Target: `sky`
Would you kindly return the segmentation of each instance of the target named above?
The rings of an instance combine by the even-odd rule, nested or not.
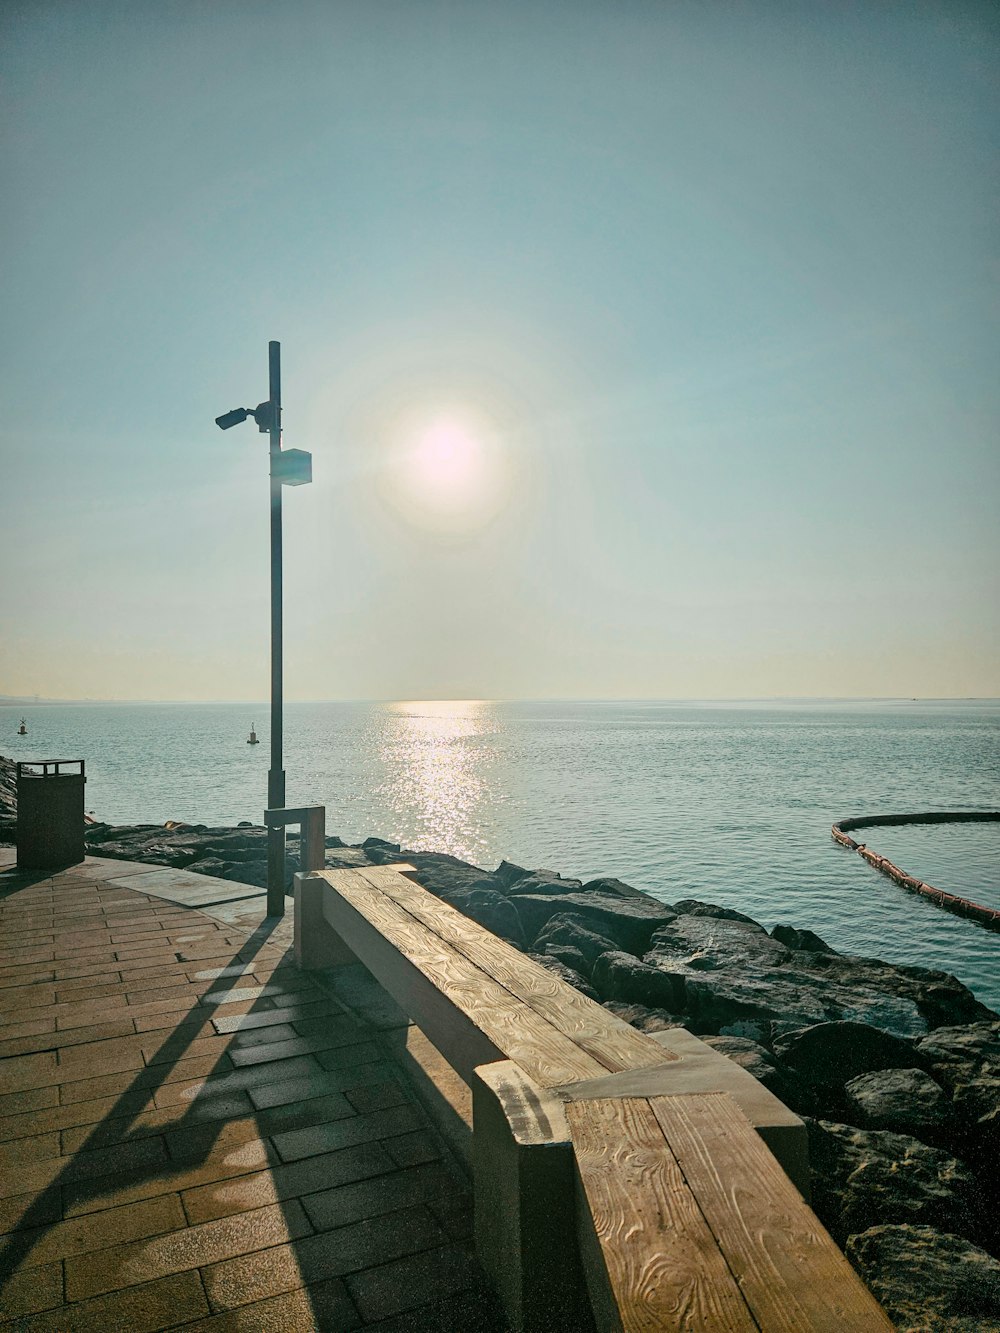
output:
[[[0,340],[0,694],[109,699],[266,699],[269,685],[267,440],[251,422],[221,433],[214,417],[267,398],[267,341],[282,342],[284,445],[313,453],[313,484],[283,490],[286,699],[905,697],[1000,696],[1000,396],[997,280],[1000,275],[1000,11],[987,3],[735,3],[443,0],[212,0],[9,0],[0,7]]]

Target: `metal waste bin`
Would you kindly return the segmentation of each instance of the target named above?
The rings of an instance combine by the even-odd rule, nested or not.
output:
[[[85,859],[84,829],[84,803],[85,765],[83,760],[18,762],[16,766],[17,806],[16,848],[18,868],[31,869],[51,868],[79,863]]]

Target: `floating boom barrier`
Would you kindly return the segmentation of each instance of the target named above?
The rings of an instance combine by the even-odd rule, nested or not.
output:
[[[947,812],[926,812],[897,815],[880,815],[843,819],[832,825],[832,836],[840,844],[859,853],[870,864],[905,889],[921,894],[940,907],[978,923],[988,929],[1000,932],[1000,909],[989,908],[960,896],[950,894],[906,873],[892,862],[849,836],[848,830],[890,825],[978,822],[1000,822],[1000,811],[981,812],[967,811]]]

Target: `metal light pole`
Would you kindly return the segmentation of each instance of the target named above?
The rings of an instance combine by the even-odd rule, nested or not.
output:
[[[277,811],[285,807],[285,775],[282,750],[283,711],[282,560],[282,485],[300,485],[311,481],[311,454],[301,450],[281,450],[281,397],[280,342],[269,341],[269,398],[254,409],[237,408],[215,420],[223,430],[253,417],[260,431],[269,435],[270,453],[270,590],[271,612],[271,711],[270,768],[268,774],[268,811]],[[268,819],[268,863],[267,916],[280,916],[284,914],[285,828]]]
[[[270,440],[270,543],[271,655],[271,715],[270,768],[268,774],[268,808],[275,809],[285,806],[285,773],[283,767],[283,664],[282,505],[281,482],[275,463],[281,451],[281,401],[280,342],[269,341],[269,419],[267,424]],[[267,916],[282,916],[284,911],[285,829],[281,826],[268,828],[268,865]]]

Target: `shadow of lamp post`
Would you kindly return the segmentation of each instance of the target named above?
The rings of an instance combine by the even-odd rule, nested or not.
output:
[[[281,448],[280,343],[272,340],[269,344],[269,398],[254,408],[237,408],[215,419],[221,429],[226,430],[253,416],[260,432],[270,436],[271,682],[270,768],[268,775],[268,808],[274,810],[285,807],[285,776],[282,752],[283,703],[282,658],[282,509],[281,486],[308,484],[312,479],[311,453],[302,450]],[[268,860],[267,915],[273,917],[284,915],[285,829],[283,825],[269,825],[268,830]]]

